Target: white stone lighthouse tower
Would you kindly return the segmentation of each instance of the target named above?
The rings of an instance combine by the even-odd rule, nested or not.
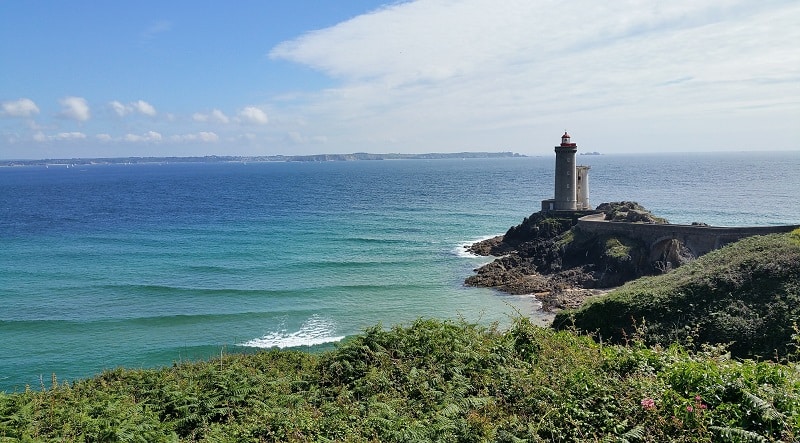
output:
[[[555,183],[554,206],[554,210],[577,210],[577,205],[576,195],[577,189],[575,154],[576,156],[577,148],[576,143],[571,143],[569,134],[566,131],[561,138],[561,144],[555,147],[556,158],[555,173]]]

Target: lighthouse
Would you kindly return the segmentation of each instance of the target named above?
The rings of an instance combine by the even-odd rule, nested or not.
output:
[[[589,166],[577,166],[575,158],[577,150],[577,144],[572,142],[569,134],[565,131],[561,138],[561,144],[555,147],[556,158],[554,183],[555,187],[554,198],[542,201],[542,211],[565,211],[586,210],[590,209],[588,197],[589,193],[588,182],[588,176]]]
[[[576,143],[572,143],[570,135],[566,131],[561,138],[561,144],[555,147],[556,158],[555,171],[555,179],[554,210],[577,210],[576,192],[577,186],[575,160],[577,149]]]

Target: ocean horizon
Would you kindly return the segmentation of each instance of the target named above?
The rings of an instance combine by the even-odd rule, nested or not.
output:
[[[72,167],[21,166],[0,168],[0,344],[7,351],[0,364],[0,391],[12,392],[48,383],[53,373],[60,381],[84,378],[115,367],[149,368],[228,353],[273,348],[326,349],[372,325],[408,324],[418,318],[462,318],[470,322],[506,325],[516,315],[529,316],[544,326],[550,317],[533,296],[508,296],[489,289],[465,287],[462,281],[489,258],[467,255],[463,246],[504,232],[538,210],[541,200],[553,197],[553,156],[474,159],[408,159],[388,161],[98,164]],[[589,165],[590,204],[624,200],[635,201],[673,223],[701,222],[719,226],[760,226],[799,223],[800,151],[750,152],[577,156],[578,163]]]

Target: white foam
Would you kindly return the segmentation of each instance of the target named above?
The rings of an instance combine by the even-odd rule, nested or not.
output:
[[[334,336],[335,328],[335,323],[316,314],[313,315],[303,323],[298,331],[290,332],[284,328],[280,330],[268,333],[262,337],[250,340],[242,344],[242,346],[262,348],[287,348],[317,345],[327,343],[338,342],[345,338],[344,336]]]
[[[460,257],[465,258],[486,258],[486,257],[474,254],[467,249],[475,243],[491,239],[504,234],[496,234],[488,236],[469,241],[466,241],[458,244],[454,250],[454,254]]]

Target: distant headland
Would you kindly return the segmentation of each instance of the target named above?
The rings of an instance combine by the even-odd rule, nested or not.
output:
[[[221,156],[213,155],[209,156],[173,157],[135,157],[101,158],[44,159],[38,160],[0,160],[0,167],[21,166],[34,166],[61,165],[65,166],[80,165],[111,164],[181,163],[230,163],[269,162],[321,162],[344,161],[381,160],[425,159],[475,159],[525,157],[525,155],[511,152],[459,152],[457,153],[429,153],[413,154],[391,153],[380,154],[366,153],[336,154],[250,156]]]

